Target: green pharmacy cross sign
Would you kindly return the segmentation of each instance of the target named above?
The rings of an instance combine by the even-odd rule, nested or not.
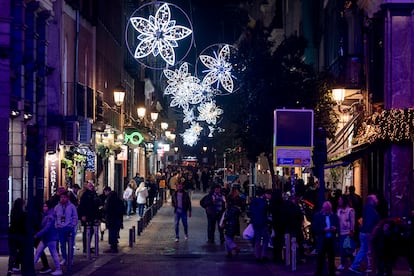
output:
[[[145,140],[140,132],[133,132],[129,134],[125,133],[124,134],[124,144],[128,144],[129,143],[134,145],[138,145],[140,144]]]

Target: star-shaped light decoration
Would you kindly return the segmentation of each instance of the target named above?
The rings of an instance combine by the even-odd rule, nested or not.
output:
[[[217,89],[220,83],[223,88],[228,92],[233,93],[234,85],[231,72],[232,68],[232,64],[229,62],[230,58],[230,45],[226,45],[221,48],[218,55],[214,52],[214,57],[206,55],[200,55],[200,61],[209,69],[202,71],[207,73],[201,82],[211,85],[217,82]]]
[[[138,39],[140,41],[133,56],[138,59],[143,58],[151,54],[151,52],[155,58],[159,54],[165,62],[171,66],[175,64],[175,53],[173,48],[178,47],[177,41],[183,39],[192,34],[192,30],[184,26],[176,25],[176,21],[171,19],[171,14],[170,9],[167,3],[165,3],[157,10],[155,16],[150,15],[148,19],[141,17],[131,17],[130,21],[135,30],[139,32]]]
[[[216,106],[216,103],[213,101],[208,101],[210,102],[205,102],[200,104],[198,107],[199,114],[198,119],[198,121],[206,121],[206,123],[215,125],[217,122],[217,120],[222,113],[223,115],[223,110]]]

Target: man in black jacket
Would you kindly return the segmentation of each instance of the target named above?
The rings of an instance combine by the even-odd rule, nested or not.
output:
[[[123,201],[120,199],[115,191],[111,191],[108,195],[104,207],[104,213],[106,224],[108,231],[108,242],[110,245],[110,249],[104,252],[107,253],[118,253],[118,243],[119,233],[123,222],[123,218],[124,208]]]
[[[191,213],[192,207],[190,198],[187,192],[183,190],[183,185],[180,181],[177,184],[177,189],[174,193],[172,197],[172,207],[174,208],[175,220],[175,231],[176,237],[175,241],[178,242],[179,240],[179,222],[181,218],[184,229],[185,239],[186,241],[188,238],[188,231],[187,212],[189,217],[191,217]]]

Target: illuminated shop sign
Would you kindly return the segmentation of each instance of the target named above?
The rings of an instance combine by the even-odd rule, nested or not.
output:
[[[128,144],[129,143],[134,145],[138,145],[142,143],[144,139],[141,133],[139,132],[133,132],[129,134],[125,133],[124,134],[124,144]]]

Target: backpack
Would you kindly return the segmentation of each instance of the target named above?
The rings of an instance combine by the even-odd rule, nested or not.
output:
[[[212,205],[213,204],[212,200],[212,196],[209,194],[205,195],[200,201],[200,206],[205,209],[206,208]]]

